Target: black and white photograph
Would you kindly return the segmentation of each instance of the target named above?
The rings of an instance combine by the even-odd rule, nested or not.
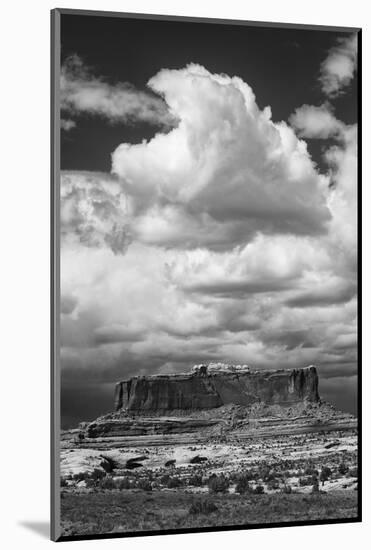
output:
[[[359,447],[360,367],[358,362],[359,158],[359,89],[360,29],[158,16],[55,10],[52,15],[57,62],[54,89],[55,140],[59,144],[54,194],[57,209],[55,251],[58,256],[54,382],[58,392],[54,402],[54,482],[55,530],[60,540],[360,521],[361,476]]]

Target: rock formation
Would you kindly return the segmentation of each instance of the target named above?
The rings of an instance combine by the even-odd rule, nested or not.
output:
[[[255,403],[260,402],[270,405],[290,405],[305,401],[314,402],[319,402],[317,370],[314,366],[303,369],[260,371],[251,372],[246,365],[240,366],[225,365],[219,368],[213,366],[209,369],[208,365],[198,365],[190,374],[181,374],[146,376],[135,377],[118,383],[115,390],[115,410],[125,409],[133,413],[167,413],[181,410],[188,411],[214,408],[230,404],[249,406]]]

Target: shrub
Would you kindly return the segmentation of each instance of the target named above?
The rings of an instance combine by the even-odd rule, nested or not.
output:
[[[264,466],[259,469],[259,477],[265,481],[268,481],[270,476],[271,475],[270,470],[267,466]]]
[[[94,480],[98,480],[103,478],[104,476],[105,478],[106,473],[103,471],[95,468],[91,474],[89,475],[90,479]]]
[[[102,456],[103,459],[101,463],[100,464],[103,469],[108,473],[111,473],[114,469],[116,465],[114,461],[110,458],[106,456],[104,457]]]
[[[125,490],[130,489],[132,485],[131,484],[130,480],[126,477],[119,479],[116,484],[116,485],[119,490]]]
[[[194,502],[193,502],[189,509],[189,514],[209,514],[218,511],[218,507],[212,501],[208,500],[199,500]]]
[[[289,485],[284,485],[281,490],[282,493],[287,494],[291,494],[292,492],[292,487]]]
[[[312,466],[308,466],[304,471],[304,475],[309,476],[318,476],[319,472]]]
[[[169,477],[169,478],[166,485],[169,488],[177,488],[182,486],[182,480],[181,482],[180,478],[174,477]]]
[[[319,484],[318,479],[319,478],[315,477],[312,487],[312,493],[318,493],[319,491]]]
[[[344,475],[348,472],[349,468],[345,463],[341,463],[338,468],[338,472],[342,475]]]
[[[89,474],[86,472],[79,472],[73,475],[73,480],[75,480],[77,482],[82,481],[86,479],[87,479]]]
[[[110,490],[115,488],[115,483],[112,477],[108,476],[99,481],[99,486],[101,489],[105,489]]]
[[[208,460],[207,457],[202,456],[198,455],[197,455],[190,460],[190,464],[201,464],[202,462],[206,462]]]
[[[152,486],[151,482],[147,479],[139,479],[137,483],[137,488],[138,488],[145,491],[152,491]]]
[[[328,480],[332,473],[330,468],[326,466],[324,466],[321,471],[320,478],[321,482],[322,480],[322,485],[324,485],[324,482]]]
[[[193,474],[188,480],[188,484],[192,486],[199,487],[201,487],[203,484],[203,479],[201,475],[199,474]]]
[[[253,492],[256,494],[263,494],[264,492],[264,486],[262,485],[257,485],[254,490]]]
[[[272,479],[268,481],[267,488],[270,490],[275,490],[279,489],[279,481],[276,479]]]
[[[211,476],[209,479],[208,484],[209,492],[214,493],[223,493],[227,492],[228,489],[230,484],[229,480],[225,475],[221,474],[220,476]]]
[[[61,478],[60,482],[60,486],[63,487],[67,487],[68,485],[67,480],[65,478]]]
[[[241,475],[238,480],[236,486],[235,491],[240,494],[244,494],[251,491],[251,487],[249,483],[249,479],[246,475]]]
[[[170,475],[168,474],[166,474],[162,476],[159,479],[160,483],[166,486],[167,486],[168,483],[170,479]]]
[[[308,486],[313,485],[314,481],[318,478],[315,476],[307,476],[309,477],[305,477],[299,478],[299,485],[302,486]]]

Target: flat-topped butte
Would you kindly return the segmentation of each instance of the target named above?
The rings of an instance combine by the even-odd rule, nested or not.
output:
[[[304,401],[319,402],[318,385],[318,376],[316,368],[312,366],[302,369],[251,371],[247,365],[236,365],[212,364],[210,365],[196,365],[190,373],[176,374],[163,374],[148,376],[137,376],[125,381],[117,382],[115,390],[115,410],[124,409],[134,412],[167,412],[177,410],[193,410],[217,408],[223,405],[232,404],[248,406],[259,401],[271,405],[275,404],[288,405]]]

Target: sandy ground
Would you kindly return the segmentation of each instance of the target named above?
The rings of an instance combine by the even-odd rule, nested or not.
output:
[[[61,477],[68,479],[79,473],[91,473],[95,469],[106,470],[114,464],[112,475],[124,475],[128,459],[143,464],[137,471],[141,473],[145,471],[159,472],[163,469],[179,476],[186,476],[201,469],[203,474],[231,474],[259,466],[263,462],[272,465],[288,462],[293,473],[286,481],[298,492],[309,492],[311,487],[299,485],[299,480],[294,468],[300,469],[308,460],[313,462],[317,468],[327,464],[335,471],[343,460],[351,467],[356,466],[357,454],[357,437],[354,431],[311,434],[308,438],[302,435],[282,436],[233,443],[216,443],[211,440],[208,444],[188,445],[165,445],[146,447],[121,447],[104,449],[74,448],[61,450]],[[358,479],[342,476],[325,482],[320,488],[326,492],[341,489],[354,489]],[[198,455],[206,460],[201,464],[191,464],[191,460]],[[175,461],[170,469],[165,466],[168,461]],[[191,490],[203,491],[204,487]],[[233,492],[233,486],[229,490]]]

